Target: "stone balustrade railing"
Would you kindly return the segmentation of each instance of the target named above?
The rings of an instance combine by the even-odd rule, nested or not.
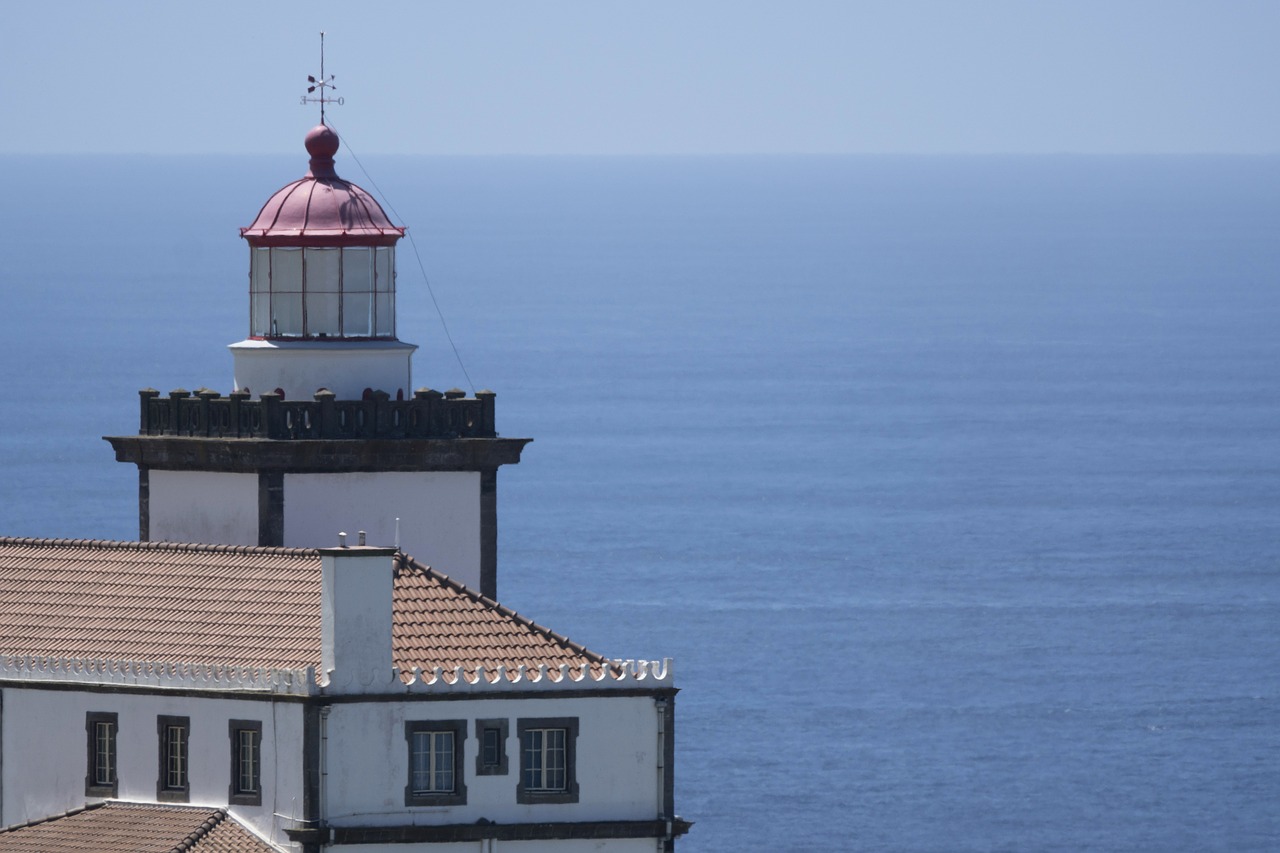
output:
[[[334,392],[320,390],[308,401],[285,400],[277,393],[264,393],[255,401],[248,393],[234,392],[227,396],[205,389],[192,392],[180,388],[164,396],[152,388],[140,391],[140,435],[224,438],[250,438],[283,440],[477,438],[495,438],[495,393],[481,390],[470,399],[459,389],[442,392],[424,388],[416,391],[410,399],[392,400],[386,392],[376,391],[361,400],[337,400]]]

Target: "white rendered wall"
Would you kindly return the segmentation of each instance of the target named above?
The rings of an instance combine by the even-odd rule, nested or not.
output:
[[[400,550],[478,591],[480,582],[480,474],[476,472],[387,472],[332,474],[286,474],[284,480],[284,545],[290,547],[337,547],[339,531],[349,533],[348,543],[355,544],[357,531],[364,529],[370,546],[391,546],[395,544],[395,518],[400,517]]]
[[[411,356],[417,345],[394,341],[270,341],[249,339],[230,345],[233,356],[235,391],[246,389],[254,396],[281,388],[287,400],[312,400],[317,389],[327,388],[341,400],[359,400],[366,388],[385,391],[394,399],[400,390],[406,398],[411,396]]]
[[[326,766],[325,816],[334,826],[473,823],[482,818],[501,823],[650,820],[660,817],[657,732],[659,713],[652,696],[570,698],[566,699],[500,699],[334,704],[329,714]],[[466,805],[405,807],[403,795],[408,776],[408,747],[404,735],[405,720],[468,720],[462,765],[467,797]],[[537,717],[578,717],[579,731],[575,746],[578,803],[517,803],[520,760],[517,720]],[[506,753],[509,767],[507,775],[478,777],[475,773],[475,719],[509,719]]]
[[[6,825],[42,818],[86,805],[85,780],[87,769],[86,712],[117,712],[118,799],[139,802],[156,802],[159,761],[158,714],[190,717],[189,748],[190,804],[227,808],[231,772],[229,722],[232,718],[262,722],[261,806],[230,806],[231,813],[257,833],[284,847],[290,843],[282,830],[293,826],[292,815],[302,816],[303,705],[223,698],[47,690],[5,687],[3,697],[3,812],[0,822]]]
[[[392,647],[393,575],[394,571],[393,554],[390,549],[356,547],[322,551],[321,642],[321,672],[336,672],[339,677],[361,681],[368,684],[381,683],[393,667]]]
[[[153,469],[149,473],[149,537],[151,541],[252,545],[258,544],[258,478],[256,474],[185,471],[169,471]]]

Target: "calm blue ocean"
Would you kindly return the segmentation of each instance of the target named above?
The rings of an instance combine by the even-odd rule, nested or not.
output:
[[[475,387],[496,390],[500,431],[537,439],[500,479],[500,598],[513,607],[609,656],[676,658],[678,811],[696,822],[683,851],[1260,851],[1280,848],[1280,158],[363,159],[413,236]],[[13,535],[136,538],[135,470],[116,463],[100,435],[134,431],[138,388],[231,387],[230,344],[247,331],[247,252],[238,235],[273,189],[304,172],[303,155],[277,158],[5,158],[0,224],[4,396],[0,409],[0,531]],[[400,251],[400,337],[420,344],[414,384],[466,388],[408,246]],[[369,187],[344,150],[339,172]]]

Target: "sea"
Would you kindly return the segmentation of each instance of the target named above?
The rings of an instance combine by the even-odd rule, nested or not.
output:
[[[1280,158],[1207,156],[516,158],[383,157],[342,150],[339,173],[384,196],[413,239],[399,248],[399,337],[418,344],[414,385],[496,391],[500,433],[534,438],[521,463],[499,473],[499,598],[518,611],[610,657],[675,659],[677,812],[694,824],[680,851],[1280,851]],[[0,224],[3,391],[0,404],[0,532],[7,535],[127,539],[137,537],[136,476],[99,437],[136,430],[139,388],[232,390],[230,344],[248,333],[248,251],[238,236],[273,190],[306,171],[301,145],[296,156],[4,156]]]

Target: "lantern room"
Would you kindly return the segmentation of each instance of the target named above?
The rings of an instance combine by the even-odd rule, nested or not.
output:
[[[305,143],[310,159],[309,173],[272,194],[252,224],[240,231],[250,246],[250,339],[373,339],[392,340],[396,339],[395,311],[395,243],[404,233],[404,228],[393,225],[375,199],[363,189],[338,177],[333,166],[340,140],[334,131],[322,124],[308,132]]]
[[[249,333],[246,339],[230,346],[235,362],[235,389],[241,392],[277,391],[288,399],[309,399],[322,388],[344,399],[359,399],[368,392],[382,390],[394,397],[408,396],[412,388],[411,357],[416,347],[397,337],[395,246],[406,230],[393,224],[375,199],[363,189],[338,177],[333,166],[340,137],[323,123],[307,133],[305,143],[311,161],[308,174],[276,191],[241,235],[250,246],[249,299]]]

